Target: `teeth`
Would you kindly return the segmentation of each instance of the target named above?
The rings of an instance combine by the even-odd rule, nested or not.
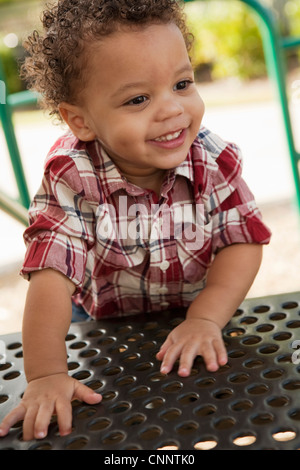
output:
[[[178,138],[182,131],[181,129],[180,131],[174,132],[175,133],[164,135],[166,136],[159,137],[155,139],[154,140],[158,142],[162,142],[174,140],[174,139]]]

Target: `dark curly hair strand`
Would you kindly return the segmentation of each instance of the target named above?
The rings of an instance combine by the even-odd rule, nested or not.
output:
[[[35,30],[25,42],[24,46],[28,54],[21,69],[21,75],[27,81],[28,87],[40,93],[42,97],[42,106],[50,111],[50,115],[60,118],[58,107],[61,102],[76,103],[76,95],[84,86],[84,72],[88,54],[88,47],[91,42],[99,40],[115,31],[122,25],[132,27],[155,23],[175,23],[182,32],[188,50],[190,50],[192,38],[187,29],[182,6],[175,0],[59,0],[56,4],[44,11],[42,21],[44,31],[40,34]]]

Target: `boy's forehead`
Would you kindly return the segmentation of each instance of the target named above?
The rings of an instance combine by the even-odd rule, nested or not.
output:
[[[104,39],[94,43],[90,50],[93,68],[96,75],[99,74],[104,78],[110,78],[115,80],[113,81],[124,82],[128,78],[135,83],[137,80],[133,77],[143,76],[144,72],[151,75],[166,62],[169,64],[166,70],[171,72],[170,68],[176,68],[178,72],[182,69],[191,67],[184,39],[180,30],[174,23],[168,24],[155,24],[142,28],[121,28],[117,30]],[[155,63],[155,69],[152,68]]]

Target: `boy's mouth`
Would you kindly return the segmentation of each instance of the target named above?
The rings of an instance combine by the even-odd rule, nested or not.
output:
[[[183,129],[176,131],[172,133],[167,134],[154,139],[153,140],[157,142],[168,142],[177,139],[181,134],[183,130]]]

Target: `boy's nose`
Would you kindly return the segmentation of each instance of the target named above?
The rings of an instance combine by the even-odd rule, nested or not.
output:
[[[156,116],[157,120],[161,121],[178,116],[183,113],[184,109],[182,105],[179,101],[179,100],[173,97],[164,97],[166,98],[160,100],[159,107],[157,111]]]

